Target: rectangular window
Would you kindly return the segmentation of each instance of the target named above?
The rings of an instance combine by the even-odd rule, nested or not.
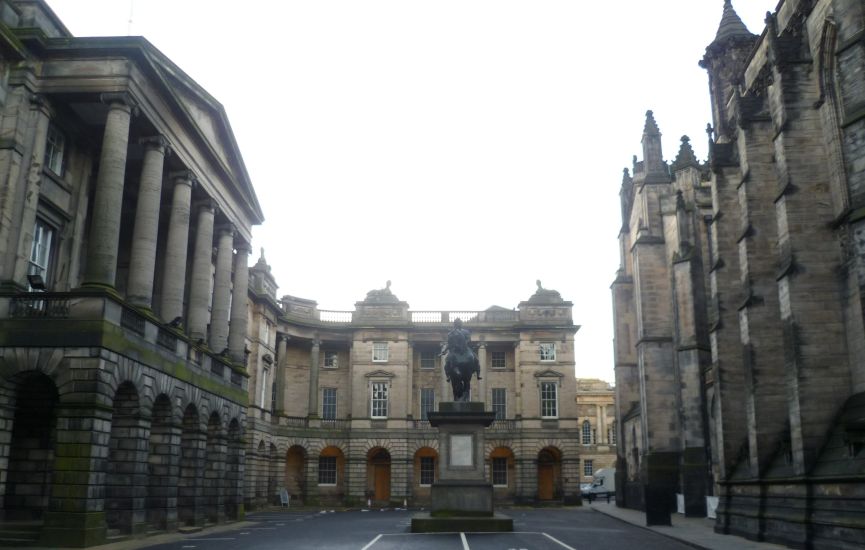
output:
[[[496,369],[502,369],[506,368],[506,355],[504,351],[491,351],[491,368]]]
[[[373,349],[372,362],[388,362],[388,342],[373,342]]]
[[[593,476],[593,460],[589,459],[585,459],[587,460],[584,460],[584,476]]]
[[[492,459],[492,468],[493,486],[508,486],[507,465],[507,458],[503,457],[497,457]]]
[[[421,351],[420,358],[420,369],[434,369],[436,365],[438,354],[433,351]]]
[[[556,354],[555,343],[551,342],[543,342],[539,344],[539,355],[541,361],[556,361]]]
[[[428,412],[435,412],[435,392],[433,388],[422,388],[421,391],[420,411],[421,415],[421,419],[425,421],[428,420]]]
[[[432,485],[435,479],[435,461],[434,457],[420,457],[420,486],[428,486]]]
[[[557,407],[557,384],[554,382],[541,382],[541,416],[544,418],[558,418]]]
[[[372,391],[371,414],[371,418],[386,418],[388,411],[388,384],[384,382],[377,382],[372,384]]]
[[[333,420],[337,418],[337,388],[322,388],[322,419],[329,420]]]
[[[337,481],[337,471],[336,456],[321,456],[319,459],[319,464],[318,481],[319,485],[336,485]]]
[[[326,350],[324,353],[324,368],[338,368],[338,352],[331,350]]]
[[[496,412],[496,419],[505,419],[507,414],[506,405],[506,388],[492,388],[492,412]]]
[[[34,226],[28,270],[28,275],[36,275],[40,276],[45,284],[47,283],[49,263],[51,255],[51,251],[54,238],[54,229],[41,220],[37,218]]]
[[[617,439],[616,426],[614,423],[614,425],[608,428],[608,443],[611,445],[616,445],[617,443]]]
[[[260,392],[259,407],[264,408],[265,398],[269,387],[267,382],[268,380],[268,370],[263,368],[262,373],[262,379],[260,388]]]
[[[277,409],[276,405],[277,403],[277,385],[275,382],[271,384],[271,412],[275,412]]]
[[[65,145],[65,137],[54,124],[50,124],[48,129],[44,161],[45,167],[58,176],[62,176],[63,172]]]

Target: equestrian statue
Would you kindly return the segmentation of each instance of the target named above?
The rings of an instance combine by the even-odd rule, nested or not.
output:
[[[447,379],[452,385],[454,401],[461,402],[468,402],[470,398],[470,385],[473,375],[477,374],[478,380],[481,380],[479,359],[469,345],[470,335],[469,331],[463,328],[461,319],[457,318],[454,322],[454,328],[448,333],[445,351],[447,355],[444,367],[444,372]]]

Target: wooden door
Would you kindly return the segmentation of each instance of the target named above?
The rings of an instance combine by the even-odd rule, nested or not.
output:
[[[377,464],[374,468],[374,475],[375,497],[376,501],[390,501],[390,464]]]
[[[554,469],[552,464],[538,464],[538,500],[552,500],[554,493]]]

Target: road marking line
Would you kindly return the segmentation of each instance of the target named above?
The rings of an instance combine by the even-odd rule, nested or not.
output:
[[[191,541],[228,541],[237,540],[233,537],[229,538],[217,538],[213,537],[215,538],[189,538],[184,540],[188,542]]]
[[[460,536],[463,546],[463,550],[470,550],[470,548],[468,544],[467,539],[464,532],[460,532]]]
[[[362,550],[367,550],[377,542],[377,541],[384,535],[380,534],[378,536],[374,538],[374,539],[361,549]]]
[[[540,533],[544,536],[556,543],[569,550],[576,550],[576,549],[558,540],[550,535],[546,533]]]
[[[184,545],[180,548],[196,548],[196,546],[194,545]]]

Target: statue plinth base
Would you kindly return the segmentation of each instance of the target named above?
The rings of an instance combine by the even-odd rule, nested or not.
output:
[[[430,513],[415,515],[412,520],[412,532],[500,532],[513,530],[513,519],[494,513],[493,504],[493,486],[484,478],[484,429],[495,420],[495,413],[484,411],[484,404],[479,402],[441,402],[438,411],[427,413],[430,424],[439,430],[439,479],[431,486],[432,508]]]

